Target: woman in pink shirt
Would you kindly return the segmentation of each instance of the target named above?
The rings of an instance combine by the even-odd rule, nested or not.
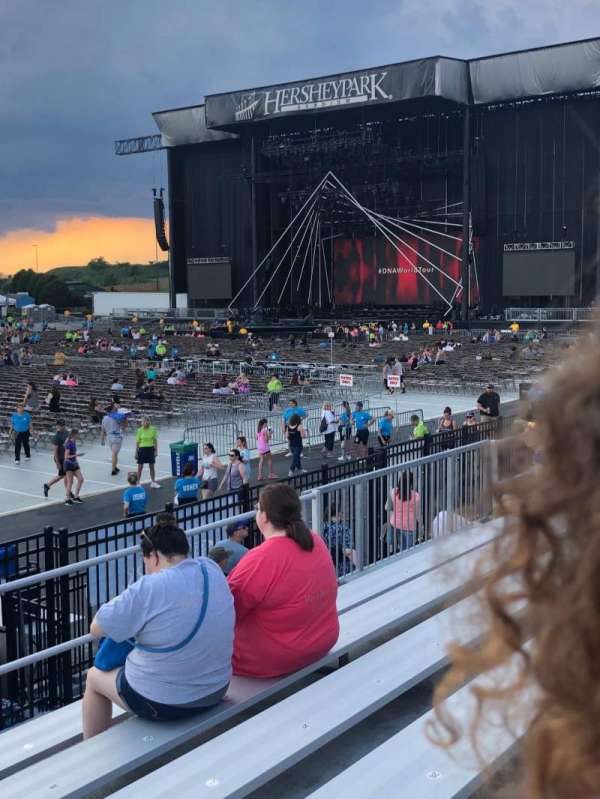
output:
[[[403,471],[396,487],[392,489],[387,507],[390,513],[389,520],[389,528],[387,534],[388,551],[396,552],[405,550],[414,546],[416,535],[419,510],[420,494],[413,489],[412,474],[408,471]]]
[[[261,418],[258,423],[256,436],[257,444],[257,448],[259,456],[258,473],[258,481],[263,480],[263,466],[266,460],[268,470],[268,479],[277,479],[277,475],[273,472],[272,457],[270,446],[271,432],[268,426],[268,422],[266,418]]]
[[[337,587],[336,575],[329,551],[319,536],[309,530],[301,518],[301,505],[296,492],[287,484],[273,484],[261,490],[257,511],[256,522],[264,539],[263,543],[246,554],[227,578],[234,598],[236,617],[233,668],[236,675],[266,678],[294,672],[324,657],[336,642],[339,634],[339,623],[336,605]]]

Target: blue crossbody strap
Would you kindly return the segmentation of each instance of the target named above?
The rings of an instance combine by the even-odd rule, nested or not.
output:
[[[186,646],[194,637],[198,632],[204,621],[207,610],[209,595],[208,573],[204,562],[200,562],[203,578],[203,595],[202,604],[199,616],[193,628],[190,632],[182,641],[175,645],[161,648],[144,646],[140,644],[136,644],[136,648],[142,651],[150,653],[162,654],[171,653],[179,650]]]

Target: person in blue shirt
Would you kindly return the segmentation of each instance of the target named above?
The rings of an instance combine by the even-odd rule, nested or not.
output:
[[[201,484],[200,480],[195,473],[194,465],[191,461],[185,464],[183,471],[183,476],[178,479],[175,483],[175,488],[177,504],[182,505],[198,501],[198,494]]]
[[[138,484],[138,477],[136,472],[130,472],[127,478],[129,485],[123,493],[123,502],[124,516],[129,517],[144,514],[146,511],[147,499],[148,499],[146,490],[143,486]]]
[[[348,401],[344,400],[342,403],[341,410],[338,416],[338,429],[341,445],[341,454],[338,461],[351,460],[351,454],[346,451],[350,445],[350,442],[352,434],[352,413]]]
[[[367,457],[368,453],[369,428],[374,422],[373,416],[364,410],[363,402],[357,402],[355,410],[352,414],[352,420],[356,429],[355,442],[359,448],[359,456]]]
[[[14,434],[15,460],[16,465],[20,463],[21,448],[23,447],[26,460],[30,460],[30,448],[29,441],[32,430],[31,425],[31,417],[22,404],[16,406],[16,412],[11,415],[11,427]]]
[[[394,415],[392,410],[389,408],[379,422],[378,427],[378,441],[380,446],[384,447],[388,445],[393,435],[393,423]]]

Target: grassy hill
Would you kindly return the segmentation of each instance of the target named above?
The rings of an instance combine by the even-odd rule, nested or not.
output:
[[[102,258],[95,258],[85,266],[69,266],[57,267],[46,273],[52,275],[66,283],[84,284],[98,289],[131,290],[161,290],[165,286],[165,281],[168,277],[168,262],[158,262],[154,264],[108,263]]]

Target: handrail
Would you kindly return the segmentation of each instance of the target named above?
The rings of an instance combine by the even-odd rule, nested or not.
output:
[[[137,544],[63,566],[8,582],[0,584],[0,595],[29,587],[43,582],[72,574],[98,564],[135,554],[141,550],[141,546]],[[249,511],[183,531],[188,538],[235,522],[253,519],[257,511]],[[137,531],[132,531],[133,536]]]

